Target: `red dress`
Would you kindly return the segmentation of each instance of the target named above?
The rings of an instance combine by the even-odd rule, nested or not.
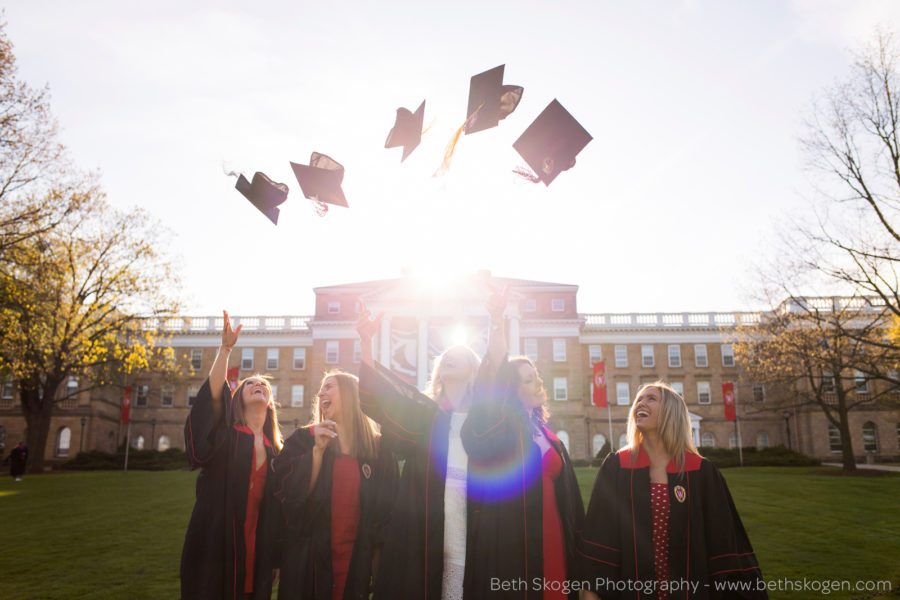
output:
[[[359,493],[360,478],[358,462],[355,458],[342,454],[335,458],[332,475],[331,522],[331,551],[333,580],[332,600],[342,599],[356,537],[360,514]]]
[[[565,590],[566,571],[565,548],[563,537],[563,528],[557,504],[554,483],[561,471],[562,461],[556,450],[552,447],[543,454],[542,465],[542,483],[543,501],[542,528],[543,576],[545,584],[543,592],[543,600],[565,600],[568,596],[562,592]]]
[[[244,589],[245,593],[253,593],[255,554],[255,547],[257,526],[259,514],[259,508],[264,494],[267,475],[268,460],[264,460],[259,469],[251,469],[251,474],[248,491],[246,515],[244,525],[244,535],[246,552],[245,569],[245,584]],[[252,466],[256,464],[256,454],[254,450]],[[269,445],[266,439],[265,444]]]
[[[657,586],[669,580],[668,554],[669,546],[668,542],[669,534],[669,491],[667,483],[651,483],[651,498],[654,553],[655,575]],[[669,600],[668,587],[658,587],[657,600]]]

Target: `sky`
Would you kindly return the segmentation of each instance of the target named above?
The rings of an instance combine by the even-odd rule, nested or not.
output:
[[[494,275],[578,285],[580,312],[717,311],[757,309],[755,266],[778,248],[774,236],[787,214],[804,215],[812,188],[798,141],[813,98],[848,75],[851,52],[871,39],[875,26],[900,29],[900,3],[889,0],[693,0],[514,2],[151,2],[21,0],[4,4],[4,13],[22,79],[33,87],[48,86],[63,140],[79,168],[98,171],[109,201],[123,211],[142,206],[172,231],[171,257],[180,265],[186,314],[312,314],[314,287],[397,277],[406,272],[436,280],[487,269]],[[573,167],[548,186],[521,181],[511,170],[524,164],[511,145],[554,97],[594,136]],[[521,104],[498,127],[461,138],[448,174],[433,178],[449,139],[465,119],[470,76],[505,63],[505,83],[524,86]],[[288,162],[307,163],[313,150],[330,156],[345,166],[343,189],[351,208],[334,207],[322,218],[301,192]],[[291,188],[276,228],[237,192],[227,171],[262,172]],[[398,106],[414,110],[424,98],[426,132],[419,147],[401,164],[401,149],[383,149]]]

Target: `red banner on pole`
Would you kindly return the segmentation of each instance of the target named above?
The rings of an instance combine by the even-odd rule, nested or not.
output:
[[[229,387],[232,392],[236,389],[239,379],[239,367],[235,366],[227,370],[227,379]]]
[[[593,378],[592,383],[593,387],[592,402],[597,407],[602,408],[607,406],[607,395],[605,371],[605,361],[599,361],[594,363],[593,368]]]
[[[122,424],[128,424],[130,417],[131,398],[132,392],[132,386],[128,386],[124,388],[120,419]]]
[[[729,421],[736,421],[736,409],[734,393],[734,386],[733,382],[727,382],[722,385],[724,406],[725,419]]]

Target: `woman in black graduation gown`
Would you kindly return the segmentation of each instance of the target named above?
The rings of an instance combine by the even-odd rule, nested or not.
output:
[[[283,537],[281,580],[278,599],[355,600],[367,599],[371,589],[371,579],[381,548],[382,533],[393,497],[397,475],[397,464],[389,447],[381,443],[376,424],[362,413],[359,403],[358,379],[354,375],[340,371],[325,373],[317,398],[312,424],[295,432],[286,442],[284,450],[276,460],[276,478],[280,483],[275,495],[281,503],[287,527]]]
[[[228,358],[238,338],[241,326],[233,331],[226,311],[224,318],[222,341],[208,378],[200,389],[185,425],[185,447],[191,467],[201,469],[196,481],[196,501],[186,533],[181,562],[181,599],[186,600],[233,600],[241,598],[270,599],[276,564],[275,548],[279,521],[278,508],[272,496],[273,478],[268,475],[271,462],[282,443],[271,387],[263,377],[254,376],[244,379],[232,394],[226,382]]]
[[[532,361],[525,357],[515,357],[503,363],[499,368],[493,397],[473,406],[463,427],[462,438],[469,457],[475,509],[472,513],[472,555],[466,575],[466,598],[485,598],[578,599],[578,587],[570,585],[576,565],[575,537],[583,522],[584,508],[574,470],[565,447],[546,426],[549,417],[543,383]]]
[[[600,468],[594,486],[583,532],[578,541],[582,561],[584,581],[594,587],[601,597],[647,599],[767,598],[758,563],[724,480],[717,468],[699,455],[692,440],[688,411],[682,397],[664,382],[657,382],[640,388],[629,413],[628,424],[628,447],[608,456]],[[592,592],[582,597],[596,598]]]
[[[381,562],[374,591],[374,600],[404,598],[452,600],[463,597],[464,570],[470,565],[466,555],[471,552],[467,523],[469,517],[467,459],[459,434],[477,385],[491,376],[492,367],[499,363],[494,335],[484,362],[472,350],[463,346],[450,347],[436,359],[426,395],[402,381],[387,369],[373,362],[372,341],[380,317],[371,321],[369,311],[363,309],[358,323],[362,354],[360,378],[360,396],[363,410],[381,425],[383,434],[400,457],[405,460],[396,497],[385,534],[384,555],[390,558]],[[489,313],[493,304],[499,304],[494,293],[489,301]]]

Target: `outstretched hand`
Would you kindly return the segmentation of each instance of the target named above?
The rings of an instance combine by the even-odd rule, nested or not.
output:
[[[486,307],[490,315],[491,321],[496,324],[502,323],[504,313],[508,304],[509,285],[507,284],[499,291],[491,285],[491,293],[486,302]]]
[[[385,312],[381,312],[373,318],[370,311],[361,303],[360,315],[356,325],[357,332],[360,338],[361,344],[370,343],[378,329]]]
[[[231,323],[227,311],[223,311],[224,321],[222,335],[222,348],[229,349],[233,348],[237,341],[243,324],[239,324],[236,329],[232,329]]]

